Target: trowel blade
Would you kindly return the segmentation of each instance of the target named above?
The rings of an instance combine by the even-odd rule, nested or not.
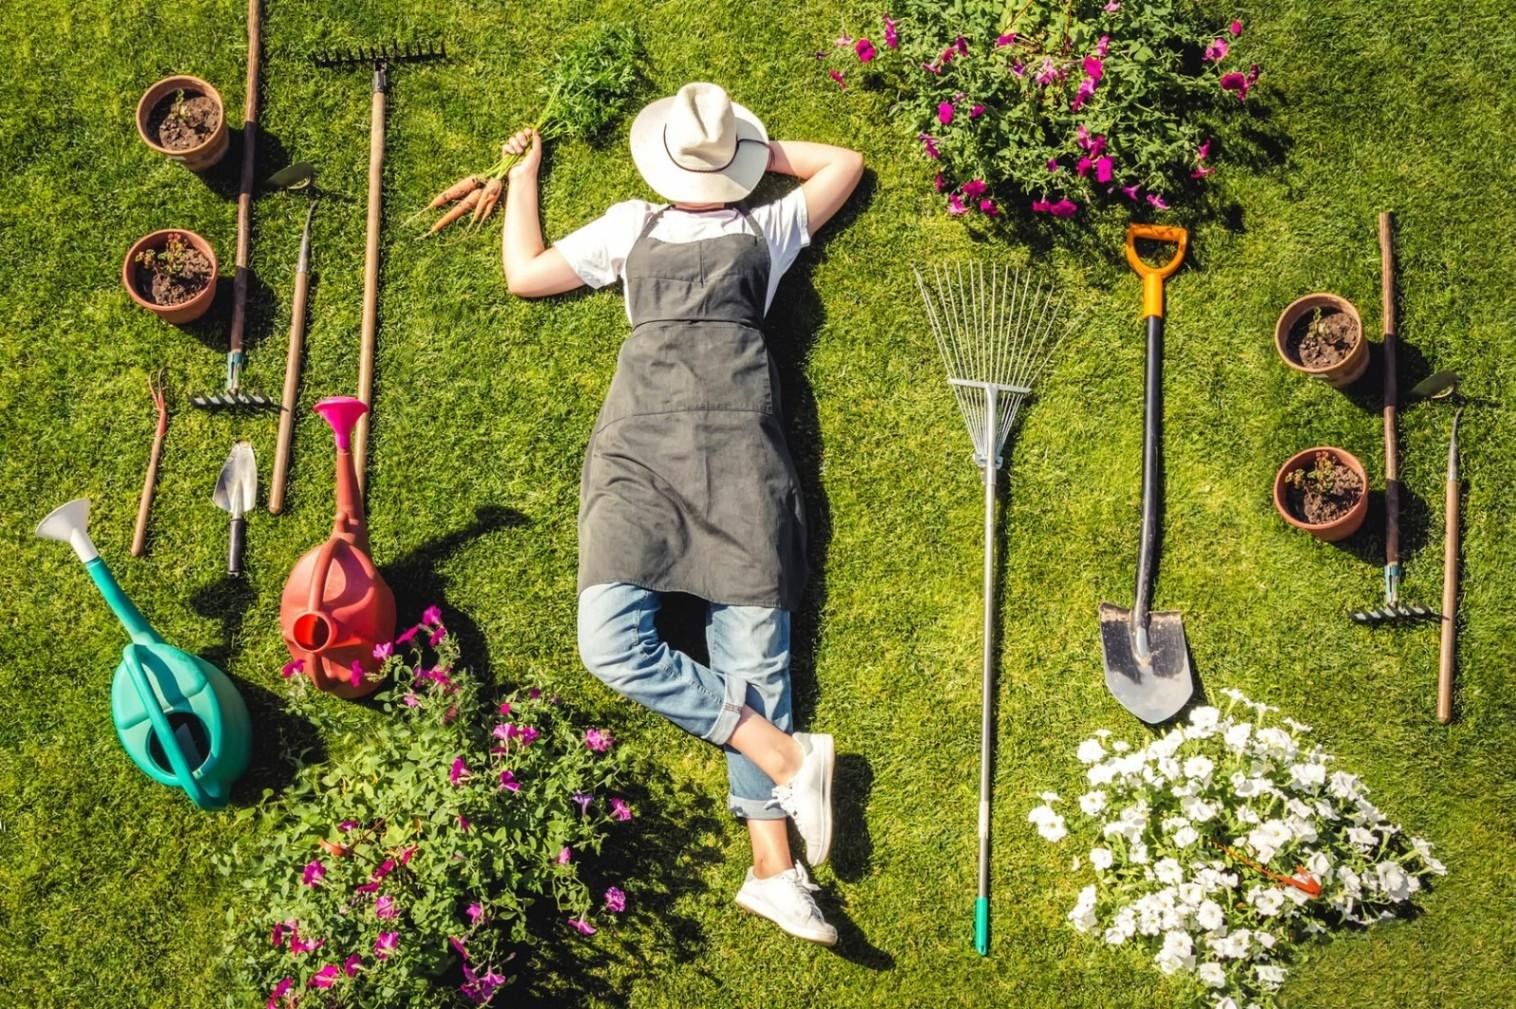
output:
[[[1158,724],[1171,718],[1184,708],[1193,694],[1194,684],[1181,616],[1176,612],[1151,612],[1148,617],[1150,654],[1145,662],[1140,658],[1134,641],[1131,610],[1102,602],[1099,611],[1106,684],[1113,696],[1129,711],[1145,723]]]

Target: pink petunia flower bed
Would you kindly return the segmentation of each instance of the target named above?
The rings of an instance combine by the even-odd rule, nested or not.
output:
[[[1262,71],[1243,57],[1245,30],[1240,19],[1214,25],[1183,0],[1021,0],[1008,4],[949,4],[936,0],[898,0],[891,14],[840,37],[816,55],[835,89],[881,90],[916,143],[923,169],[947,214],[968,219],[996,218],[1009,209],[1066,221],[1108,203],[1148,215],[1167,210],[1182,192],[1193,191],[1218,169],[1211,133],[1222,118],[1242,110]]]
[[[328,761],[300,766],[293,784],[249,814],[259,822],[255,848],[230,850],[219,857],[221,871],[240,880],[242,900],[228,915],[232,925],[226,959],[251,1005],[276,1008],[504,1005],[519,968],[512,956],[542,943],[578,943],[626,911],[636,892],[624,879],[591,887],[580,873],[637,811],[618,789],[629,774],[618,743],[604,727],[576,725],[557,700],[535,687],[493,699],[459,662],[459,649],[435,606],[418,623],[375,651],[393,684],[374,697],[386,715],[362,730],[327,734]],[[292,710],[320,724],[337,701],[317,695],[304,677],[288,676]],[[556,921],[545,936],[532,922]]]

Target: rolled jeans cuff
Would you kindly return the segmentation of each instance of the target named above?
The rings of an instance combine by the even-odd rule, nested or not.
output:
[[[728,798],[728,809],[735,817],[751,820],[781,820],[787,816],[784,810],[776,805],[771,805],[772,799],[755,799],[742,797],[729,793]]]
[[[728,676],[723,678],[724,697],[710,729],[702,738],[718,746],[726,746],[737,726],[746,699],[746,682],[737,677]]]

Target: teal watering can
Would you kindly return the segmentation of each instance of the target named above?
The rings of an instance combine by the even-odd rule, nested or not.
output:
[[[88,532],[89,500],[77,499],[55,509],[37,526],[37,536],[70,544],[131,639],[114,674],[111,693],[112,719],[121,743],[138,767],[158,783],[182,789],[203,810],[225,806],[232,786],[249,764],[252,730],[245,703],[225,673],[202,659],[164,642],[125,594],[95,549]]]

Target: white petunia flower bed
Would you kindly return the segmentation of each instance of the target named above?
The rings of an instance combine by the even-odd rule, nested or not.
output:
[[[1090,786],[1065,817],[1058,795],[1047,791],[1028,817],[1043,838],[1056,844],[1072,834],[1089,840],[1088,856],[1074,859],[1076,871],[1087,862],[1096,880],[1082,889],[1068,918],[1074,929],[1112,946],[1133,946],[1151,954],[1156,967],[1167,976],[1187,971],[1197,984],[1196,1001],[1216,1009],[1249,1009],[1274,1004],[1294,944],[1337,927],[1367,925],[1403,914],[1428,877],[1446,873],[1426,842],[1387,820],[1356,776],[1335,768],[1336,760],[1306,739],[1310,728],[1287,718],[1271,720],[1274,709],[1227,689],[1222,707],[1195,707],[1187,723],[1137,749],[1102,730],[1076,749]]]

